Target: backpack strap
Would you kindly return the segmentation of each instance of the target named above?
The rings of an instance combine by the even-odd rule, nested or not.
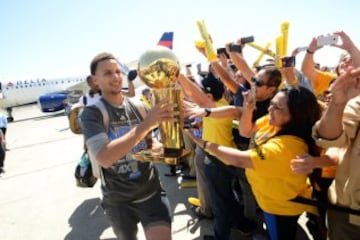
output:
[[[106,132],[108,132],[109,128],[109,124],[110,120],[109,119],[109,115],[105,105],[103,101],[101,100],[103,99],[99,99],[99,100],[94,103],[94,104],[100,111],[102,115],[103,119],[103,124],[105,128]]]
[[[83,99],[82,99],[83,101],[83,105],[86,106],[87,104],[87,96],[85,95],[83,95]]]
[[[125,98],[126,104],[127,102],[130,108],[134,113],[139,120],[144,120],[147,114],[147,111],[144,105],[142,104],[136,104],[128,99],[129,98]]]
[[[109,115],[105,105],[101,98],[93,104],[96,106],[100,111],[102,115],[103,119],[103,124],[107,133],[109,129]],[[101,182],[104,187],[106,185],[103,173],[102,168],[98,163],[96,160],[97,159],[93,160],[90,157],[90,159],[92,166],[93,175],[96,177],[101,179]]]

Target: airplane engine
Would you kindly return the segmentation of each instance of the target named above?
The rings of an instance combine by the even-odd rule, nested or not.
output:
[[[66,107],[67,103],[66,104],[67,94],[63,93],[53,93],[51,94],[47,94],[43,95],[38,98],[38,103],[40,106],[42,112],[54,112],[62,110]]]

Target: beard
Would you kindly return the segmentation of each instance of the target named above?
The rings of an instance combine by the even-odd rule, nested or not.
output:
[[[111,90],[108,92],[112,95],[117,95],[121,93],[121,89],[117,90]]]

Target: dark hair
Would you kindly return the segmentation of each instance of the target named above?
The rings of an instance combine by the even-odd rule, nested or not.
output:
[[[205,93],[210,93],[215,101],[219,101],[223,96],[225,88],[224,87],[224,83],[223,85],[222,81],[217,78],[210,72],[209,73],[203,80],[202,78],[201,82],[202,88]]]
[[[87,76],[86,80],[88,84],[90,82],[92,78],[90,74],[89,76]]]
[[[152,91],[148,88],[146,88],[142,90],[142,95],[145,95],[151,92]]]
[[[268,77],[268,80],[266,85],[270,87],[271,86],[273,86],[277,88],[280,86],[282,79],[281,73],[276,67],[272,66],[268,66],[263,68],[265,71],[265,75],[269,76]]]
[[[315,96],[311,91],[304,87],[300,86],[298,87],[290,86],[284,88],[279,91],[282,92],[286,95],[287,99],[287,104],[291,117],[290,121],[284,125],[281,129],[276,135],[291,135],[296,136],[304,140],[307,144],[309,148],[309,153],[312,155],[319,156],[319,148],[316,147],[315,142],[311,136],[312,132],[312,128],[316,121],[320,119],[321,115],[321,108]]]
[[[95,56],[91,62],[90,67],[90,71],[91,75],[95,75],[95,74],[97,67],[98,63],[105,60],[109,60],[113,59],[116,60],[116,58],[110,53],[109,53],[103,52],[105,53],[101,53]]]

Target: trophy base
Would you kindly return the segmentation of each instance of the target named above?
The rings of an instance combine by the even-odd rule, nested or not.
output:
[[[168,148],[164,148],[164,157],[177,158],[182,156],[183,150],[183,149]]]
[[[157,150],[155,151],[150,149],[148,150],[144,150],[136,153],[132,155],[133,159],[138,161],[147,162],[163,163],[175,165],[179,163],[181,159],[181,158],[185,157],[190,154],[191,151],[186,149],[179,149],[181,150],[176,149],[177,151],[177,155],[175,155],[174,151],[171,151],[172,155],[166,155],[170,152],[166,152],[166,149]]]

